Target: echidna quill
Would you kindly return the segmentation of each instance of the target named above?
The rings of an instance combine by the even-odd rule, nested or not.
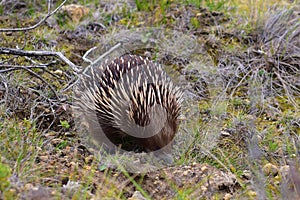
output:
[[[81,79],[81,83],[77,90],[77,99],[79,99],[75,106],[80,110],[90,130],[95,141],[100,144],[110,143],[124,150],[153,151],[159,150],[171,143],[178,129],[180,112],[182,99],[182,93],[179,88],[175,86],[160,65],[140,56],[126,54],[114,59],[105,61],[101,66],[93,66],[88,74]],[[100,135],[104,133],[105,137]]]

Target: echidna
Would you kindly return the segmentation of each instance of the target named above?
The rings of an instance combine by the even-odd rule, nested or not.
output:
[[[182,93],[178,87],[174,86],[171,80],[162,69],[160,65],[140,56],[134,55],[126,54],[112,60],[107,60],[100,66],[95,66],[91,67],[90,72],[81,78],[81,83],[77,89],[77,99],[80,99],[76,104],[77,108],[83,115],[94,138],[98,144],[110,143],[125,150],[138,150],[154,151],[162,148],[169,144],[173,139],[177,131],[179,123],[179,117],[182,99]]]

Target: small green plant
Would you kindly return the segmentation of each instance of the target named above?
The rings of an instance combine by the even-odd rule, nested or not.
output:
[[[11,170],[9,166],[0,162],[0,191],[3,191],[7,189],[10,185],[9,177],[11,176]]]
[[[27,9],[26,14],[29,16],[33,16],[34,15],[36,11],[34,7],[31,7]]]
[[[68,129],[70,128],[70,123],[69,125],[68,121],[64,120],[62,120],[61,119],[60,124],[63,128]]]
[[[196,17],[192,17],[190,20],[190,22],[192,26],[192,27],[196,29],[200,27],[200,24],[197,18]]]
[[[214,11],[218,11],[225,10],[224,7],[225,9],[225,5],[227,1],[223,0],[213,1],[215,0],[205,0],[205,5],[210,9],[208,10]]]
[[[68,146],[68,141],[64,141],[60,142],[56,147],[59,149],[63,149],[66,148],[67,144]]]
[[[12,190],[10,189],[11,185],[9,178],[11,177],[11,168],[7,165],[1,162],[1,159],[0,161],[0,195],[1,193],[0,197],[3,197],[1,198],[11,200],[16,199],[16,195],[15,190]]]
[[[200,7],[202,5],[203,1],[204,0],[185,0],[184,3],[189,5],[189,4],[193,5],[197,7]]]
[[[135,1],[138,11],[152,11],[154,9],[156,2],[156,0],[137,0]]]
[[[55,17],[59,26],[61,27],[65,27],[65,26],[67,23],[69,19],[66,12],[60,12],[56,14]]]
[[[3,15],[4,11],[3,13],[4,9],[2,5],[0,5],[0,6],[0,15]]]
[[[226,7],[226,3],[228,3],[228,1],[224,0],[216,0],[218,1],[212,0],[185,0],[183,3],[190,5],[193,5],[197,7],[207,7],[209,10],[214,11],[224,11]]]

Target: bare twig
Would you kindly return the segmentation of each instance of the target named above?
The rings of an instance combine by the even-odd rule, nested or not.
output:
[[[1,70],[0,73],[5,72],[17,70],[24,70],[31,74],[42,81],[43,82],[48,85],[50,89],[54,94],[57,99],[59,99],[59,97],[57,93],[53,87],[43,78],[29,68],[38,68],[38,66],[14,66],[13,68],[9,68],[5,70]],[[40,67],[41,69],[41,66]]]
[[[0,73],[2,73],[18,70],[24,69],[24,67],[29,68],[27,69],[32,69],[36,68],[44,70],[44,71],[53,76],[57,78],[61,78],[59,76],[55,74],[48,70],[47,69],[47,65],[42,65],[44,64],[38,65],[28,66],[12,65],[1,65],[0,63],[0,68],[6,68],[8,69],[4,69],[0,70]]]
[[[27,68],[29,69],[36,68],[40,68],[44,69],[46,67],[44,66],[28,66],[12,65],[0,65],[0,68],[7,68],[5,69],[0,70],[0,73],[3,73],[16,70]]]
[[[87,57],[89,53],[97,48],[97,46],[96,46],[90,49],[84,54],[82,58],[83,58],[83,60],[92,64],[94,62],[88,58]]]
[[[29,57],[25,56],[25,59],[31,62],[33,65],[38,66],[45,66],[45,67],[56,64],[57,62],[57,60],[51,61],[48,63],[43,63],[36,61]]]
[[[1,83],[3,84],[5,92],[4,90],[4,96],[0,102],[1,103],[6,101],[7,100],[8,92],[8,86],[7,82],[6,82],[4,77],[0,74],[0,78],[2,79]]]
[[[93,62],[93,64],[98,62],[106,56],[109,55],[109,54],[122,46],[122,44],[123,43],[119,42],[107,51],[104,53]]]
[[[94,61],[91,60],[87,58],[88,54],[92,51],[98,47],[94,47],[87,51],[83,57],[84,60],[88,62],[90,62],[91,66],[90,64],[88,67],[87,66],[83,72],[83,74],[87,72],[93,65],[94,64],[98,62],[111,53],[122,46],[122,44],[123,43],[119,42],[111,48],[100,56]]]
[[[11,32],[26,31],[34,29],[39,26],[44,22],[51,16],[55,13],[65,4],[67,0],[64,0],[56,9],[51,12],[50,11],[51,4],[51,0],[48,0],[48,12],[46,16],[36,24],[32,26],[28,27],[20,28],[0,28],[0,32]]]
[[[78,79],[74,78],[73,77],[61,91],[62,92],[64,92],[68,90],[78,83]]]
[[[80,68],[63,55],[61,52],[45,51],[27,51],[19,49],[8,48],[4,47],[0,47],[0,54],[9,54],[23,56],[55,56],[59,58],[64,62],[70,66],[75,72],[79,72],[81,71]]]

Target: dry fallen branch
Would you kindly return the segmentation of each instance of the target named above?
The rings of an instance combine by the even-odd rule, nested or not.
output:
[[[7,68],[5,69],[1,69],[0,72],[1,73],[3,73],[17,70],[26,68],[29,69],[36,68],[40,68],[44,69],[47,67],[43,66],[28,66],[12,65],[6,64],[4,65],[0,65],[1,68]]]
[[[46,51],[27,51],[19,49],[8,48],[4,47],[0,47],[0,54],[8,54],[22,56],[55,56],[59,58],[64,62],[70,66],[74,71],[75,72],[79,72],[81,71],[77,65],[76,65],[67,58],[60,52]]]
[[[30,74],[39,79],[47,85],[53,93],[58,100],[59,98],[59,97],[57,93],[53,87],[43,78],[29,68],[38,68],[38,66],[15,66],[10,68],[5,71],[6,70],[0,70],[0,73],[3,72],[18,70],[21,70],[22,69],[26,71]]]
[[[36,24],[32,26],[28,27],[20,28],[0,28],[0,32],[11,32],[26,31],[31,30],[36,28],[46,21],[47,19],[55,13],[65,4],[67,0],[64,0],[56,9],[51,12],[50,7],[51,9],[51,2],[53,1],[49,0],[48,1],[48,12],[46,16]]]

